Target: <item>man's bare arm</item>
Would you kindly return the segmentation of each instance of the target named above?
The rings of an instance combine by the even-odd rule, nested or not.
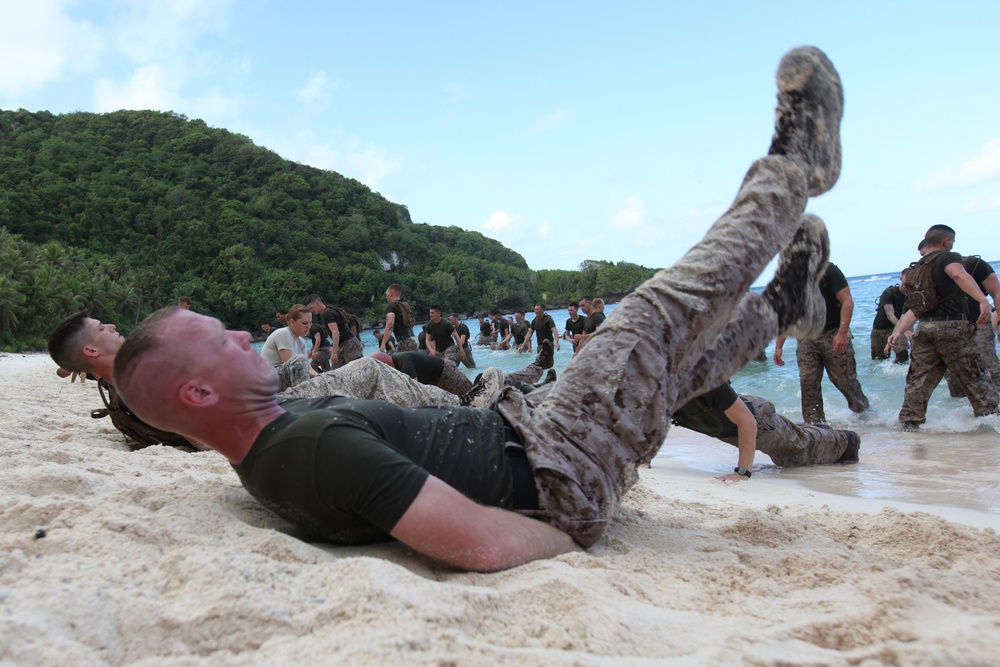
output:
[[[963,291],[979,303],[980,307],[980,312],[976,320],[977,325],[986,323],[989,319],[992,308],[989,303],[985,295],[979,288],[975,281],[968,273],[960,262],[953,262],[945,266],[944,271]]]
[[[550,557],[580,549],[569,535],[549,525],[506,510],[477,504],[438,478],[430,476],[412,504],[390,532],[393,536],[419,552],[463,569],[486,572],[503,570],[536,560]]]
[[[835,297],[841,305],[840,312],[840,322],[838,330],[834,337],[833,352],[840,352],[846,350],[850,342],[850,324],[853,317],[854,303],[852,295],[849,286],[843,288],[836,293]]]
[[[739,452],[737,466],[748,470],[752,468],[756,448],[757,424],[756,419],[751,411],[741,399],[737,399],[724,413],[728,418],[736,424],[738,431],[738,446]],[[743,481],[745,477],[734,472],[717,478],[724,481]]]
[[[379,351],[381,352],[385,352],[389,337],[394,328],[395,313],[390,311],[390,312],[386,314],[386,324],[381,339]]]

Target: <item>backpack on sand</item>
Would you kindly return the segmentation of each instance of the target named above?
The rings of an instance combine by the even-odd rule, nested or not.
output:
[[[954,297],[958,293],[958,289],[943,299],[937,292],[937,288],[933,278],[933,271],[936,259],[940,256],[941,251],[934,251],[924,256],[920,260],[909,265],[904,281],[907,291],[905,302],[906,307],[918,316],[934,311],[943,303]]]
[[[98,383],[100,394],[106,408],[91,411],[92,418],[97,419],[109,416],[114,426],[126,436],[127,443],[133,451],[152,445],[161,444],[175,447],[192,452],[197,451],[188,441],[181,436],[173,433],[162,431],[147,424],[134,415],[121,401],[114,387],[109,383],[102,379]]]

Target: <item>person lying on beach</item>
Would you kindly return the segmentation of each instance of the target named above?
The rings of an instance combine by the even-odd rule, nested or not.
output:
[[[710,436],[739,448],[738,462],[734,473],[720,477],[723,481],[737,481],[750,475],[756,449],[767,454],[776,465],[783,467],[838,463],[856,463],[859,459],[860,437],[856,432],[808,424],[797,424],[776,413],[773,404],[762,397],[737,394],[727,382],[691,400],[672,414],[672,424]]]
[[[591,546],[600,538],[625,493],[638,480],[637,467],[653,457],[664,441],[673,410],[732,376],[777,334],[808,335],[822,329],[825,312],[818,285],[829,258],[829,239],[821,219],[802,215],[809,196],[817,196],[832,188],[840,173],[839,128],[844,95],[834,66],[820,50],[806,46],[787,53],[779,65],[776,125],[769,154],[752,164],[731,207],[675,265],[661,271],[624,298],[537,405],[513,387],[503,389],[488,408],[407,409],[384,402],[344,398],[275,400],[276,373],[252,348],[247,332],[227,331],[220,321],[176,308],[161,309],[142,322],[117,353],[114,382],[139,416],[159,428],[174,430],[206,444],[227,458],[252,496],[315,540],[351,545],[394,537],[421,553],[463,569],[493,571]],[[746,292],[777,253],[781,252],[776,275],[760,295]]]

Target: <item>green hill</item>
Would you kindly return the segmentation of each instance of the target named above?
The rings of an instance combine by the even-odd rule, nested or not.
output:
[[[250,329],[313,291],[367,319],[381,317],[385,286],[398,281],[421,316],[433,302],[453,311],[470,312],[498,306],[507,311],[528,306],[536,299],[559,303],[584,293],[625,292],[651,271],[628,263],[588,262],[578,271],[532,272],[519,254],[475,231],[413,223],[405,206],[390,202],[354,179],[288,161],[242,136],[172,113],[129,110],[106,114],[75,113],[62,115],[0,110],[0,345],[7,347],[37,346],[59,318],[81,306],[128,331],[142,316],[187,294],[198,310],[221,318],[229,327]],[[607,290],[597,287],[600,270]]]

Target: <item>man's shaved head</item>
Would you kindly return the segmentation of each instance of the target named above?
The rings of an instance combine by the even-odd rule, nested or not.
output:
[[[169,320],[183,309],[177,306],[171,306],[157,311],[142,321],[118,352],[114,366],[114,384],[133,411],[152,425],[167,430],[175,430],[164,424],[157,408],[168,405],[170,393],[174,391],[185,367],[182,362],[186,358],[183,349],[186,342],[183,338],[167,335]]]
[[[79,311],[63,319],[49,337],[48,344],[48,353],[58,366],[69,371],[78,372],[89,370],[87,360],[82,351],[83,346],[88,342],[89,334],[86,325],[90,317],[88,311]]]

